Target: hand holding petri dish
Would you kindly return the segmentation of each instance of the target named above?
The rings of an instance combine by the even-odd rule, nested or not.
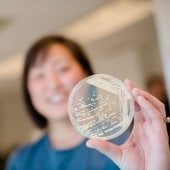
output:
[[[78,132],[84,136],[88,138],[94,138],[98,139],[109,140],[115,138],[119,136],[124,132],[125,132],[132,122],[133,118],[134,110],[134,103],[133,98],[123,82],[116,78],[112,76],[103,74],[98,74],[87,77],[78,83],[73,89],[70,95],[68,103],[68,111],[70,119],[73,125]]]

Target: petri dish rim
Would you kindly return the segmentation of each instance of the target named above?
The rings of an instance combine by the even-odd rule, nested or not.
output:
[[[104,140],[108,140],[113,139],[121,135],[128,129],[132,122],[134,117],[134,101],[132,96],[128,89],[122,81],[111,75],[103,74],[96,74],[86,77],[76,84],[72,90],[69,97],[68,102],[68,114],[72,124],[75,129],[83,136],[87,138],[91,138]],[[121,86],[125,89],[126,89],[127,92],[130,97],[131,97],[133,105],[132,103],[131,106],[131,113],[129,117],[128,122],[127,121],[126,126],[117,132],[111,135],[103,137],[92,136],[84,133],[79,129],[76,123],[77,122],[75,122],[70,110],[72,109],[72,102],[73,98],[76,93],[75,92],[80,88],[81,84],[90,78],[97,77],[99,76],[103,78],[110,78],[115,80],[121,84]]]

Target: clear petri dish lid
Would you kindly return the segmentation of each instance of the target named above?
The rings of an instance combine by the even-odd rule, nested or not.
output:
[[[133,118],[134,110],[134,103],[133,98],[123,82],[116,78],[112,76],[103,74],[96,74],[91,76],[87,77],[78,83],[73,89],[69,97],[68,104],[68,109],[69,117],[73,125],[78,132],[84,136],[88,138],[95,138],[99,139],[108,140],[115,138],[119,136],[126,131],[132,122]]]

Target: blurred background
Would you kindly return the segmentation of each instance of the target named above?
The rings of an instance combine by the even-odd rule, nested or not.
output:
[[[44,35],[53,34],[62,34],[75,40],[85,47],[96,73],[105,73],[113,75],[122,80],[129,78],[133,80],[142,88],[146,88],[146,81],[148,77],[157,74],[164,76],[168,92],[168,84],[170,84],[170,67],[170,61],[169,57],[170,51],[170,21],[167,19],[170,18],[170,0],[77,0],[31,0],[27,1],[19,0],[0,0],[0,155],[4,155],[17,146],[29,141],[35,140],[42,132],[35,127],[27,116],[23,103],[21,91],[21,76],[24,57],[27,50],[33,42]]]

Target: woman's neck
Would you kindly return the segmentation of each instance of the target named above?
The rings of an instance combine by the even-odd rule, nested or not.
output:
[[[68,149],[76,146],[80,143],[82,142],[83,138],[73,127],[68,119],[65,120],[55,121],[49,123],[48,131],[49,137],[50,142],[53,148],[58,149]]]

